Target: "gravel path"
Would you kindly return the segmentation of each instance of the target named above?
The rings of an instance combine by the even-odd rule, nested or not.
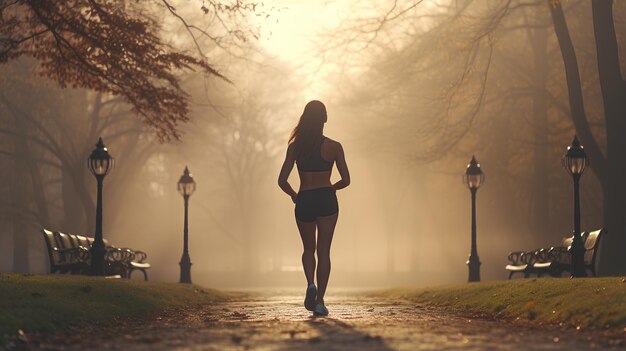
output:
[[[345,293],[328,296],[327,303],[331,316],[314,318],[302,306],[303,293],[281,291],[249,294],[229,302],[173,314],[168,314],[137,322],[125,322],[110,328],[78,331],[34,341],[30,344],[52,350],[79,350],[90,349],[113,350],[340,350],[560,350],[625,349],[625,335],[614,335],[610,338],[586,332],[560,331],[555,328],[525,328],[512,324],[450,315],[440,310],[417,305],[406,301],[392,301],[382,298]]]

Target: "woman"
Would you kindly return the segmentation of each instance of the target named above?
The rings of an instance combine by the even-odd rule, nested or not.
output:
[[[304,248],[302,262],[308,285],[304,305],[306,309],[318,315],[328,315],[328,311],[324,304],[324,297],[330,273],[330,248],[338,215],[338,205],[335,191],[350,185],[350,177],[341,144],[324,136],[323,129],[327,119],[326,108],[322,102],[313,100],[306,105],[299,122],[291,134],[285,160],[278,179],[278,184],[282,190],[290,196],[295,204],[295,217]],[[297,166],[300,180],[300,189],[297,194],[288,182],[288,178],[293,168],[295,162]],[[330,180],[333,163],[336,163],[341,179],[333,185]],[[314,275],[316,268],[315,250],[317,246],[317,277],[318,289],[314,283]]]

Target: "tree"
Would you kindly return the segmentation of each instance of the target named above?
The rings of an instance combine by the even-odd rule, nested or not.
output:
[[[577,57],[560,1],[556,0],[547,0],[564,62],[569,99],[569,106],[576,130],[593,162],[592,170],[601,181],[604,198],[604,222],[609,232],[603,240],[599,262],[599,273],[605,275],[622,275],[626,273],[626,259],[622,251],[626,244],[626,183],[626,165],[625,158],[622,154],[626,148],[626,140],[623,136],[626,132],[626,83],[621,72],[613,9],[614,5],[613,0],[592,0],[592,17],[597,57],[598,73],[603,102],[606,133],[606,156],[602,151],[602,145],[596,136],[592,133],[585,109]]]
[[[33,79],[34,60],[22,59],[0,67],[0,72],[3,78],[0,82],[0,139],[8,141],[0,149],[0,153],[9,157],[7,164],[14,165],[10,170],[12,174],[4,178],[12,182],[11,195],[0,199],[0,208],[12,218],[14,243],[14,271],[28,271],[29,240],[42,228],[89,234],[94,228],[95,199],[93,198],[94,178],[87,169],[85,161],[99,136],[103,136],[118,162],[114,176],[108,178],[105,195],[108,199],[105,205],[108,221],[113,222],[120,212],[117,199],[124,195],[129,179],[136,175],[150,154],[158,152],[161,147],[151,131],[136,118],[129,118],[132,114],[128,105],[122,102],[122,98],[82,89],[61,89],[49,86],[43,78]],[[30,240],[37,244],[41,242]]]
[[[70,86],[89,89],[120,96],[133,107],[134,112],[141,116],[144,122],[155,130],[161,141],[180,138],[178,125],[188,120],[188,96],[181,87],[176,72],[181,69],[199,69],[206,74],[226,80],[204,57],[196,57],[174,48],[159,36],[160,27],[157,19],[134,12],[126,1],[103,0],[83,0],[65,1],[43,0],[0,0],[0,64],[24,56],[30,56],[37,60],[39,73],[54,80],[62,87]],[[203,5],[202,11],[231,12],[254,11],[254,5],[238,1],[231,5],[223,5],[218,2],[209,1],[209,8]],[[207,32],[187,23],[167,0],[160,0],[160,4],[170,13],[182,21],[196,43],[194,31],[210,36]],[[238,37],[243,35],[241,30],[232,30]]]

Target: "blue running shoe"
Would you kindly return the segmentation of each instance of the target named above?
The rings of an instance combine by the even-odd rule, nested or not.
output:
[[[314,284],[310,284],[307,289],[306,292],[304,303],[305,308],[310,311],[314,311],[316,306],[316,297],[317,289],[315,285]]]
[[[318,303],[315,308],[314,310],[314,314],[316,315],[323,316],[327,316],[329,313],[326,307],[322,303]]]

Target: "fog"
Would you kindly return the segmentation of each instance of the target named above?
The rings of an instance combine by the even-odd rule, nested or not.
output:
[[[34,61],[26,58],[0,65],[0,200],[0,271],[46,273],[49,265],[40,228],[93,236],[96,184],[85,162],[100,135],[117,164],[104,181],[104,237],[113,245],[147,251],[150,280],[178,282],[183,242],[183,200],[175,185],[187,165],[198,186],[189,201],[189,232],[192,282],[218,288],[301,286],[305,281],[301,265],[302,246],[295,222],[293,202],[276,186],[289,135],[308,100],[323,100],[328,110],[327,136],[342,143],[353,180],[349,187],[338,192],[340,212],[332,247],[331,287],[423,286],[467,281],[471,222],[470,191],[461,180],[470,159],[475,154],[487,178],[477,194],[477,237],[482,280],[506,279],[507,254],[511,251],[553,246],[573,230],[572,178],[561,168],[561,158],[576,132],[569,113],[563,64],[545,0],[520,6],[478,1],[370,2],[345,0],[320,2],[266,1],[258,14],[233,20],[259,37],[224,42],[225,49],[206,39],[199,42],[210,59],[233,84],[195,72],[180,72],[183,89],[191,96],[190,122],[180,125],[181,140],[161,143],[124,102],[105,94],[68,87],[64,89],[34,73]],[[603,139],[602,101],[598,87],[590,6],[587,2],[565,1],[566,14],[579,57],[587,110],[595,137]],[[599,180],[590,170],[581,178],[583,231],[603,227],[603,202]],[[156,8],[154,16],[163,16],[161,34],[171,42],[194,51],[194,45],[179,21]],[[176,6],[189,22],[206,23],[200,10],[180,0]],[[615,3],[616,28],[621,45],[626,32],[625,5]],[[297,189],[299,182],[295,168],[289,182]],[[17,238],[27,238],[27,248],[19,247]]]

